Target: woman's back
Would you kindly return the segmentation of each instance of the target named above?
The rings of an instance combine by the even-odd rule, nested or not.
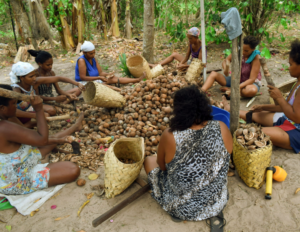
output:
[[[229,166],[230,155],[226,149],[223,141],[219,121],[209,121],[205,127],[199,130],[188,129],[183,131],[179,131],[173,132],[176,144],[176,152],[172,161],[166,165],[167,171],[162,171],[158,168],[149,173],[149,180],[153,186],[152,196],[162,205],[162,207],[172,215],[187,220],[202,220],[219,214],[225,206],[227,202],[227,174]]]

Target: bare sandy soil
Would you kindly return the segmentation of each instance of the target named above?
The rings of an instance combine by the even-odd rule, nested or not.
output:
[[[89,232],[95,231],[138,232],[145,231],[154,232],[205,231],[211,231],[205,222],[190,222],[174,223],[169,216],[151,197],[148,192],[111,218],[113,222],[107,221],[94,229],[92,225],[92,220],[104,213],[140,188],[138,184],[134,183],[120,195],[112,199],[105,199],[93,196],[90,203],[83,209],[81,216],[77,217],[78,208],[87,200],[85,194],[92,192],[89,185],[104,184],[104,167],[100,167],[96,172],[101,175],[97,180],[89,181],[87,177],[91,171],[87,169],[82,169],[81,178],[87,179],[87,184],[83,187],[78,187],[75,183],[67,184],[56,197],[47,201],[33,217],[20,215],[15,209],[0,211],[0,219],[6,222],[0,224],[0,231],[7,231],[4,226],[11,225],[13,232],[52,232],[59,231],[74,232],[82,230]],[[299,154],[274,147],[271,164],[281,166],[288,172],[287,180],[281,183],[273,183],[273,191],[272,200],[265,200],[264,196],[265,186],[258,190],[246,186],[237,174],[228,178],[228,187],[230,196],[228,204],[224,210],[224,215],[227,222],[224,231],[231,232],[285,232],[300,231],[300,194],[294,195],[295,190],[300,186],[300,174],[299,170],[300,162]],[[290,79],[289,72],[280,70],[283,64],[288,65],[287,56],[275,55],[268,61],[268,65],[275,80],[276,84],[281,83]],[[75,64],[68,59],[64,61],[55,59],[53,68],[57,75],[63,75],[74,79],[74,70]],[[221,48],[213,47],[215,51],[213,57],[209,57],[208,69],[221,68]],[[253,104],[269,104],[269,99],[266,86],[259,91],[263,94],[257,98]],[[8,76],[10,66],[1,70],[1,83],[10,83]],[[221,95],[218,90],[220,86],[215,86],[212,91],[214,99],[221,100]],[[241,108],[246,109],[245,105],[251,99],[241,99]],[[141,175],[143,179],[148,180],[143,169]],[[53,220],[57,217],[67,217],[59,221]],[[50,205],[57,205],[56,209],[52,210]],[[76,61],[76,56],[71,59]]]

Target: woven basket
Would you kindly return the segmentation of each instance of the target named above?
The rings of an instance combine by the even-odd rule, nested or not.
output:
[[[242,180],[244,181],[247,186],[257,189],[261,188],[262,185],[265,178],[266,168],[270,166],[272,151],[272,141],[268,146],[258,149],[249,151],[236,141],[236,131],[233,136],[234,137],[233,152],[233,160],[237,171]]]
[[[111,145],[105,155],[104,161],[105,169],[105,194],[106,198],[112,198],[121,193],[131,185],[136,179],[138,177],[144,161],[144,139],[141,137],[137,138],[125,138],[117,140]],[[137,163],[131,164],[126,164],[120,161],[121,158],[126,159],[132,159]]]
[[[106,86],[102,84],[95,82],[88,82],[85,86],[86,90],[84,91],[83,92],[83,96],[84,100],[87,104],[96,106],[100,107],[111,108],[122,107],[125,105],[126,101],[124,97],[122,95]]]
[[[136,56],[129,57],[126,62],[128,68],[131,74],[136,78],[140,77],[144,74],[142,73],[146,71],[147,79],[152,79],[152,76],[150,68],[148,63],[143,57],[139,55],[134,55]]]
[[[193,59],[187,71],[185,78],[189,84],[190,83],[196,81],[200,76],[204,67],[204,66],[201,61],[202,60],[196,59],[198,58],[193,58]]]
[[[152,69],[151,70],[152,79],[153,78],[159,77],[158,76],[163,74],[164,73],[164,69],[160,64],[156,66]]]

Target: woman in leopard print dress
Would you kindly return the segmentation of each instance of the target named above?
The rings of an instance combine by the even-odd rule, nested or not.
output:
[[[152,197],[173,217],[177,219],[199,221],[216,216],[222,211],[226,204],[228,199],[227,180],[227,174],[229,166],[230,154],[232,151],[232,137],[228,128],[224,123],[217,121],[212,121],[211,106],[205,94],[200,92],[195,85],[176,91],[174,101],[173,117],[170,123],[170,128],[166,129],[162,134],[158,148],[157,157],[147,157],[144,164],[152,191]]]

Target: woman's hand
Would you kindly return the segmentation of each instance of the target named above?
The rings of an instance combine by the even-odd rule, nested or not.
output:
[[[66,101],[67,100],[67,96],[65,95],[60,95],[56,97],[55,100],[57,103]]]
[[[77,84],[78,88],[82,91],[85,90],[85,86],[82,84],[78,82],[78,86]]]
[[[273,100],[279,100],[277,99],[283,98],[281,91],[277,88],[273,86],[270,85],[266,86],[270,89],[268,91],[269,93],[271,98],[275,99]]]
[[[66,95],[69,100],[73,101],[74,100],[78,100],[77,96],[74,94],[68,94]]]
[[[252,106],[250,110],[254,112],[259,112],[263,111],[263,105],[255,105],[253,106]]]
[[[188,65],[185,65],[180,63],[177,65],[177,69],[180,70],[184,70],[188,68]]]
[[[43,108],[43,101],[41,97],[36,95],[35,94],[34,96],[32,91],[30,98],[30,102],[32,106],[36,112],[42,110]]]
[[[98,79],[104,82],[107,82],[107,79],[105,77],[101,76],[99,76]]]

